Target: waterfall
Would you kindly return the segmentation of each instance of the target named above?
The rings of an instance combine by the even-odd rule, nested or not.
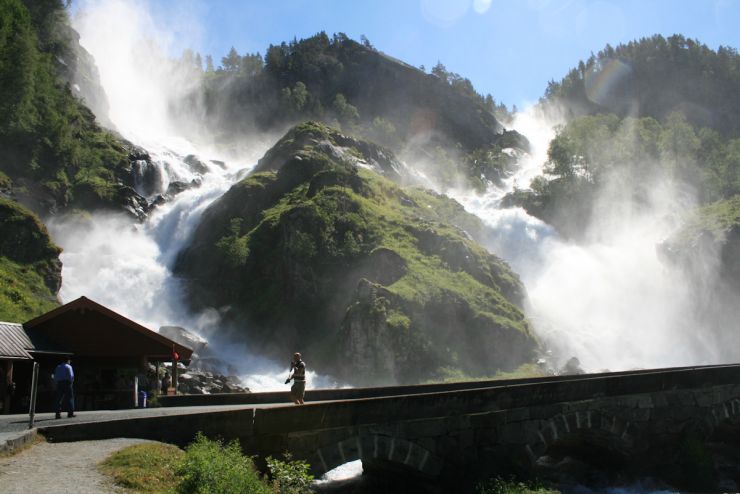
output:
[[[501,208],[501,198],[516,187],[527,188],[532,178],[543,173],[549,143],[555,134],[554,127],[558,122],[549,121],[534,106],[516,116],[514,127],[531,140],[531,153],[523,158],[517,171],[499,187],[491,186],[483,196],[467,190],[447,191],[470,211],[480,217],[494,232],[486,247],[509,262],[520,275],[529,295],[527,313],[539,337],[553,353],[553,367],[558,368],[569,358],[577,356],[584,370],[591,371],[718,363],[720,350],[707,333],[702,334],[702,323],[693,315],[691,300],[695,295],[683,273],[661,262],[655,247],[675,230],[675,213],[689,209],[693,204],[666,183],[654,185],[648,208],[634,208],[624,201],[624,194],[604,191],[586,240],[578,243],[564,240],[550,226],[531,216],[520,208]]]
[[[89,216],[53,217],[47,223],[54,242],[63,247],[61,301],[65,303],[84,295],[154,330],[165,325],[180,325],[205,337],[231,369],[235,369],[244,385],[255,391],[283,390],[289,359],[295,349],[287,348],[285,366],[248,353],[248,349],[219,340],[220,319],[216,309],[193,315],[184,304],[181,284],[170,271],[179,251],[185,245],[207,207],[249,170],[277,138],[245,140],[237,149],[221,150],[209,143],[207,134],[197,144],[184,139],[184,127],[193,122],[170,120],[168,110],[195,81],[164,62],[170,40],[158,30],[143,8],[131,1],[83,2],[72,22],[80,36],[80,44],[94,56],[110,106],[110,119],[123,137],[137,146],[137,158],[132,169],[136,191],[151,201],[164,194],[168,200],[159,201],[146,220],[140,223],[123,214],[96,212]],[[338,386],[329,378],[308,371],[309,388]]]
[[[61,298],[65,302],[84,294],[154,329],[164,325],[181,325],[209,338],[217,332],[219,320],[217,310],[192,315],[183,305],[180,283],[171,275],[172,264],[208,205],[225,192],[278,138],[240,142],[238,151],[217,149],[204,131],[196,144],[181,138],[199,126],[198,115],[171,121],[171,105],[182,104],[182,96],[199,81],[191,72],[182,71],[165,62],[171,41],[135,3],[114,0],[107,2],[84,1],[73,20],[82,44],[95,58],[110,105],[110,118],[122,135],[149,152],[134,164],[137,190],[151,200],[162,193],[174,197],[155,208],[146,222],[138,224],[122,216],[96,213],[88,220],[51,220],[49,226],[55,241],[64,248]],[[526,311],[538,336],[553,353],[554,367],[575,355],[586,371],[617,370],[641,367],[718,363],[720,346],[691,311],[694,292],[681,272],[660,262],[655,246],[674,230],[676,211],[687,210],[692,204],[668,184],[655,183],[647,208],[633,208],[606,188],[586,241],[576,243],[561,238],[553,228],[518,208],[501,208],[501,199],[516,188],[527,188],[532,178],[542,173],[549,142],[555,136],[554,125],[533,107],[517,115],[513,126],[531,141],[531,152],[520,159],[516,171],[482,195],[463,189],[446,191],[491,228],[485,247],[507,260],[521,277],[529,296]],[[249,366],[241,371],[256,388],[282,389],[284,366],[251,357]],[[224,348],[225,355],[238,362],[246,362],[243,352]]]

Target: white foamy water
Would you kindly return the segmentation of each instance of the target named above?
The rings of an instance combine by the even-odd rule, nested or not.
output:
[[[355,460],[341,465],[327,472],[320,478],[314,481],[314,484],[318,486],[326,485],[359,477],[363,474],[362,460]]]
[[[199,176],[188,171],[181,158],[198,151],[192,145],[181,139],[172,139],[167,147],[161,147],[167,138],[150,143],[132,133],[124,133],[125,137],[146,146],[164,178],[163,189],[172,181],[200,180],[202,185],[180,193],[175,199],[156,208],[145,222],[140,224],[122,214],[97,213],[79,226],[63,219],[53,219],[48,224],[54,238],[64,249],[61,259],[63,263],[63,283],[60,296],[64,302],[85,295],[154,329],[166,324],[180,324],[195,329],[190,318],[181,303],[179,284],[172,276],[171,268],[177,254],[197,225],[201,215],[210,203],[224,193],[235,180],[235,175],[246,163],[228,164],[224,169],[214,165],[209,167],[209,172]]]
[[[586,241],[577,244],[563,239],[548,225],[517,208],[500,208],[501,198],[516,187],[527,189],[532,178],[542,173],[550,140],[554,137],[554,122],[548,122],[531,108],[518,116],[514,127],[531,140],[532,153],[521,161],[521,168],[505,181],[502,187],[491,187],[484,196],[462,190],[449,193],[494,230],[487,247],[508,261],[521,277],[529,293],[528,315],[542,341],[555,352],[557,366],[572,356],[577,356],[585,370],[594,371],[605,369],[618,370],[647,367],[717,363],[721,351],[709,332],[702,332],[702,323],[692,311],[691,299],[695,296],[682,273],[659,260],[656,248],[676,227],[676,214],[694,205],[667,183],[654,185],[647,208],[638,209],[624,203],[622,197],[604,192]]]

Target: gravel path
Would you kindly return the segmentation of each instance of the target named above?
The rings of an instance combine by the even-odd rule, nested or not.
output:
[[[108,440],[85,441],[65,443],[51,443],[41,442],[28,449],[8,458],[0,458],[0,490],[1,494],[54,493],[93,494],[117,492],[110,481],[98,472],[96,465],[112,453],[125,447],[150,441],[139,439],[112,439]]]

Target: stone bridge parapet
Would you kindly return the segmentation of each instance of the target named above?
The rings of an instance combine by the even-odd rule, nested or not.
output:
[[[174,431],[165,430],[167,418],[157,425],[128,424],[127,435],[186,443],[200,430],[211,436],[239,439],[245,452],[263,458],[288,451],[296,458],[308,461],[317,476],[341,464],[358,459],[375,472],[395,470],[444,484],[494,475],[549,476],[567,461],[625,475],[656,475],[680,485],[682,475],[669,465],[682,465],[682,452],[687,441],[707,442],[719,428],[734,425],[740,413],[740,366],[729,365],[579,376],[534,380],[478,383],[476,388],[437,389],[415,394],[402,394],[362,398],[362,390],[353,390],[354,398],[292,406],[257,408],[235,411],[181,416]],[[74,439],[83,432],[70,429],[46,431],[55,440]]]

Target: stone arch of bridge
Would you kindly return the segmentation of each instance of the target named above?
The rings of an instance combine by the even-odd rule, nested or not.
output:
[[[725,439],[730,437],[736,441],[740,441],[740,398],[733,398],[707,408],[704,418],[704,425],[706,428],[707,436],[711,436],[717,434]]]
[[[592,461],[599,457],[607,461],[617,463],[627,458],[635,445],[636,425],[615,415],[596,410],[585,410],[557,414],[550,418],[529,422],[529,442],[524,446],[533,468],[543,457],[553,454],[576,456],[583,456]]]
[[[359,435],[350,437],[338,442],[324,446],[316,450],[309,461],[313,474],[317,477],[343,464],[357,460],[379,462],[386,462],[415,472],[425,477],[437,477],[442,467],[442,460],[427,449],[414,442],[401,438],[382,435]]]

